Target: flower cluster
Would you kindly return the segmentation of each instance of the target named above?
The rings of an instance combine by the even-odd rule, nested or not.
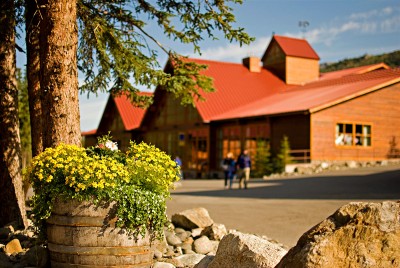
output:
[[[74,145],[60,144],[54,148],[48,148],[33,159],[30,167],[27,171],[26,176],[33,186],[35,191],[34,202],[34,220],[40,232],[44,232],[45,226],[44,222],[51,214],[52,205],[57,198],[75,198],[81,200],[91,200],[95,202],[106,201],[116,201],[118,205],[117,214],[119,226],[133,229],[139,228],[141,233],[148,230],[158,235],[162,230],[163,226],[167,221],[165,201],[174,182],[179,179],[179,168],[169,156],[154,146],[143,143],[137,144],[132,141],[126,154],[118,150],[117,144],[111,141],[109,135],[99,139],[98,145],[84,149]]]

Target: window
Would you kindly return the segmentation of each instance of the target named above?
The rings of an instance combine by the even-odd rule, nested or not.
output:
[[[336,126],[335,144],[339,146],[354,146],[371,147],[371,126],[365,124],[343,123],[338,123]]]

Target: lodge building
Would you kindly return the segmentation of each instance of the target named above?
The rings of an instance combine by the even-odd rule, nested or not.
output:
[[[221,159],[230,151],[236,156],[246,147],[253,157],[258,143],[268,141],[273,152],[277,150],[284,134],[288,137],[293,155],[298,154],[306,161],[338,161],[343,160],[374,161],[400,156],[400,151],[395,142],[400,140],[400,68],[392,69],[383,63],[325,73],[319,73],[319,57],[306,40],[274,35],[262,58],[251,57],[245,58],[241,64],[195,59],[189,60],[209,66],[204,74],[213,78],[216,92],[203,94],[206,101],[196,101],[196,107],[180,105],[180,101],[160,87],[153,92],[154,102],[146,111],[131,104],[126,96],[110,97],[97,130],[86,136],[87,144],[93,143],[93,137],[111,132],[123,150],[128,146],[129,140],[144,141],[155,145],[173,156],[178,154],[183,161],[183,168],[187,176],[196,176],[218,170]],[[167,71],[172,66],[166,66]]]

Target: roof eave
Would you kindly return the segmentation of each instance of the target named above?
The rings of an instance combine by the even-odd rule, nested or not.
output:
[[[358,92],[339,99],[314,107],[309,109],[310,113],[314,113],[331,107],[358,97],[378,90],[392,85],[400,82],[400,77],[388,81],[372,87],[370,87]]]

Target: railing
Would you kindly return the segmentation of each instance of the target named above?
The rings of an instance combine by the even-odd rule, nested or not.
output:
[[[311,160],[310,150],[308,149],[304,149],[300,150],[291,150],[290,153],[291,158],[292,162],[297,163],[309,163]]]

